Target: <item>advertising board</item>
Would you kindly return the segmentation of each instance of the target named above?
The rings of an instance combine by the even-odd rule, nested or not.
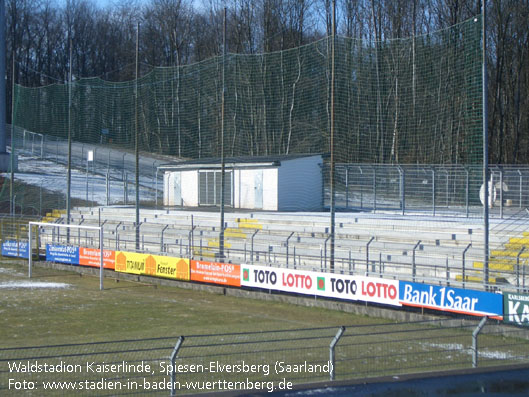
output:
[[[240,265],[236,264],[230,264],[222,263],[191,260],[190,262],[191,268],[191,280],[199,282],[219,284],[222,285],[235,286],[239,287],[241,285],[240,274]]]
[[[175,279],[184,280],[190,280],[190,270],[189,259],[145,254],[141,254],[129,252],[117,251],[115,254],[115,271],[136,274],[141,274]]]
[[[454,288],[447,286],[440,286],[400,281],[400,291],[399,300],[402,305],[419,307],[437,310],[464,314],[476,316],[488,316],[492,318],[501,320],[503,317],[503,298],[501,294],[466,289]]]
[[[241,265],[241,286],[267,289],[326,297],[391,305],[396,306],[402,306],[399,302],[399,282],[395,280],[389,280],[380,278],[345,275],[333,273],[325,273],[259,266],[247,265]]]
[[[29,245],[27,241],[6,240],[2,242],[1,255],[8,257],[16,257],[29,258]]]
[[[47,261],[77,265],[79,264],[79,248],[74,246],[73,246],[46,244],[46,259]]]
[[[513,293],[503,293],[504,301],[504,307],[503,320],[507,323],[511,323],[523,326],[529,326],[529,295],[525,294]]]
[[[85,266],[96,267],[100,267],[100,250],[95,248],[89,248],[79,247],[79,265]],[[115,251],[111,250],[103,250],[103,265],[105,269],[115,269]]]

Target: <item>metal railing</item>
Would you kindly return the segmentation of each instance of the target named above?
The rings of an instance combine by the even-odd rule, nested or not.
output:
[[[104,246],[119,251],[139,252],[217,262],[222,261],[229,263],[259,265],[326,272],[330,271],[328,233],[317,226],[307,229],[301,223],[295,232],[278,229],[274,229],[273,223],[266,225],[266,229],[234,229],[237,236],[227,239],[223,260],[219,258],[218,245],[219,229],[212,225],[208,215],[189,214],[176,216],[173,223],[165,223],[164,216],[154,212],[143,218],[139,228],[140,242],[138,251],[136,247],[136,225],[126,214],[126,210],[110,215],[111,208],[98,208],[100,210],[82,211],[71,220],[71,224],[101,226],[104,231]],[[398,229],[395,235],[386,231],[374,236],[368,227],[365,235],[352,236],[346,231],[337,233],[335,249],[335,272],[343,274],[364,275],[419,282],[476,288],[481,288],[482,252],[481,239],[477,231],[469,235],[467,230],[438,235],[431,230],[431,225],[427,224],[421,238],[415,239],[421,234],[413,234],[408,237]],[[498,265],[500,259],[496,256],[490,267],[492,289],[497,288],[502,283],[510,283],[509,287],[524,291],[529,284],[529,273],[526,269],[527,255],[521,255]],[[46,244],[73,245],[85,247],[94,247],[95,237],[79,231],[68,236],[64,233],[57,233],[52,223],[49,228],[42,227],[40,231],[40,251],[45,252]],[[420,229],[417,223],[413,228]],[[63,217],[58,220],[65,222]],[[499,241],[504,237],[500,234]]]
[[[124,395],[142,393],[167,395],[205,391],[247,390],[265,392],[321,381],[359,379],[481,367],[529,363],[529,344],[526,331],[512,327],[491,325],[484,318],[480,321],[475,319],[450,320],[446,319],[411,322],[263,331],[252,331],[224,334],[193,335],[86,343],[77,343],[47,346],[0,348],[0,391],[2,395],[15,394],[23,384],[43,390],[45,383],[50,395],[57,395],[80,385],[101,386],[97,395]],[[34,371],[30,374],[12,369],[18,365],[54,366],[59,371]],[[86,388],[75,393],[94,393]]]
[[[336,206],[344,210],[380,211],[396,211],[405,214],[420,213],[434,216],[446,214],[468,217],[482,217],[482,201],[480,197],[480,191],[483,181],[481,165],[388,165],[366,164],[337,164],[335,173],[336,183]],[[522,165],[490,165],[491,212],[490,216],[503,218],[505,214],[524,208],[529,204],[529,167]],[[326,190],[326,203],[330,202],[329,194]],[[324,170],[324,177],[329,173]]]

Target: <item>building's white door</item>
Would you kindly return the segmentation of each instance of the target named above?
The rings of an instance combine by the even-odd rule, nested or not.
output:
[[[258,169],[255,173],[254,182],[254,205],[255,209],[262,209],[263,207],[263,171]]]
[[[181,188],[181,174],[180,172],[176,172],[172,175],[174,175],[174,205],[181,205],[182,203]]]

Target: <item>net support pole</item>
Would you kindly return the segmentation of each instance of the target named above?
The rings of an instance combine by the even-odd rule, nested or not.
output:
[[[221,140],[220,144],[221,158],[221,186],[220,209],[220,222],[219,245],[219,260],[224,261],[224,239],[225,235],[224,231],[225,193],[225,169],[224,146],[225,113],[225,94],[226,88],[225,84],[226,50],[226,26],[227,10],[225,6],[224,11],[223,43],[222,73],[222,87],[221,110]]]
[[[488,112],[487,89],[488,84],[486,58],[487,46],[486,25],[487,27],[487,17],[486,13],[487,1],[483,0],[482,3],[482,104],[483,108],[482,111],[483,115],[482,119],[483,139],[483,175],[484,197],[483,223],[484,225],[484,235],[483,282],[485,289],[488,289],[489,279],[489,200],[488,198],[490,193],[488,187]]]
[[[136,32],[136,55],[135,60],[136,66],[135,75],[136,73],[135,88],[135,158],[135,242],[136,250],[140,250],[140,232],[139,228],[140,218],[140,212],[139,205],[140,207],[139,180],[139,126],[138,103],[138,98],[139,94],[138,89],[139,67],[139,30],[140,26],[138,21]]]
[[[335,37],[336,27],[335,18],[336,14],[335,9],[335,0],[333,0],[332,7],[332,38],[331,45],[331,91],[330,136],[330,214],[331,220],[330,235],[331,239],[330,244],[330,272],[334,274],[335,262],[335,170],[334,147],[334,98],[335,94],[334,90],[335,82]]]
[[[15,69],[16,64],[15,61],[15,51],[13,49],[12,54],[12,91],[11,128],[11,144],[10,167],[9,165],[10,173],[10,213],[14,215],[16,211],[15,202],[15,188],[14,184],[15,162],[16,149],[14,144],[15,140],[15,112],[16,108],[15,85],[16,78]]]
[[[68,90],[68,122],[67,163],[67,191],[66,204],[67,218],[66,223],[70,225],[71,211],[71,171],[72,149],[72,133],[71,129],[72,87],[72,41],[70,37],[69,44],[69,67]],[[70,238],[70,231],[68,228],[67,233],[67,241],[69,244]]]
[[[6,24],[5,17],[5,0],[0,0],[0,154],[5,154],[6,152],[6,103],[6,84],[5,80],[6,70],[6,63],[5,56],[6,52],[5,33]],[[12,133],[12,140],[14,138]],[[1,171],[8,171],[6,169]]]

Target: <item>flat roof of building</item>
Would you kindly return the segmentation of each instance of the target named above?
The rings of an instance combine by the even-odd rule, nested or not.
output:
[[[225,165],[225,168],[250,168],[273,167],[281,166],[281,162],[312,157],[322,157],[322,154],[291,154],[287,155],[252,156],[226,157],[224,161]],[[221,167],[221,158],[203,158],[199,159],[188,160],[176,163],[166,164],[158,166],[159,169],[165,170],[198,169],[217,169]]]

